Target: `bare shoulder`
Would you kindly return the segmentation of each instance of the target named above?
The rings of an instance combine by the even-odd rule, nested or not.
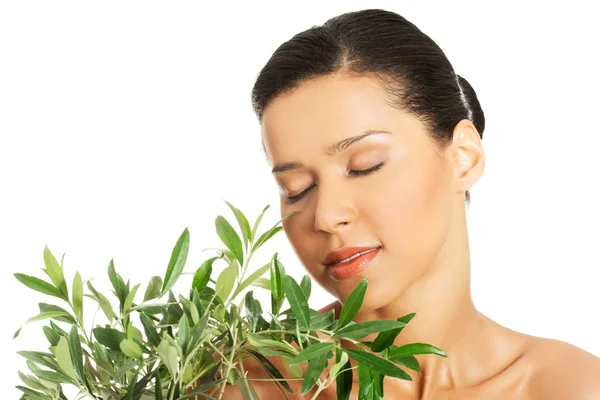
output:
[[[527,358],[536,368],[531,380],[531,392],[535,398],[546,399],[562,399],[585,400],[600,399],[600,358],[576,346],[560,340],[544,338],[535,338],[527,354]]]

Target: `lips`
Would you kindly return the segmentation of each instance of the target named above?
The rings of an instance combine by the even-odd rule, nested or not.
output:
[[[337,250],[334,250],[328,253],[323,264],[329,266],[334,263],[338,263],[358,254],[370,250],[374,250],[380,246],[364,246],[362,247],[348,247]]]
[[[377,248],[372,248],[356,253],[348,258],[338,262],[334,262],[327,265],[327,271],[332,278],[336,280],[343,280],[355,275],[366,269],[381,251],[381,247],[375,247]]]

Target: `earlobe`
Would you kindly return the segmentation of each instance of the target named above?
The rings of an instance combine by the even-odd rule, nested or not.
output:
[[[481,138],[477,130],[470,120],[461,120],[455,127],[453,140],[454,164],[455,177],[457,189],[463,192],[470,189],[480,178],[483,173],[485,166],[485,158]]]

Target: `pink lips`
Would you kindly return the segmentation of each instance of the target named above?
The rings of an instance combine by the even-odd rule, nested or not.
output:
[[[381,248],[380,247],[375,249],[346,262],[328,265],[327,270],[331,277],[337,280],[343,280],[355,275],[369,266],[371,262],[380,252]]]

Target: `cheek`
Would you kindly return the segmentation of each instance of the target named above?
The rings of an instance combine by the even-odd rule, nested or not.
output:
[[[331,283],[325,267],[321,264],[322,260],[325,256],[324,252],[328,251],[327,247],[327,241],[317,234],[314,233],[314,213],[308,209],[304,209],[301,213],[293,216],[283,221],[282,225],[287,238],[295,252],[297,257],[311,277],[315,279],[318,283],[326,289],[330,290]]]
[[[284,221],[282,225],[287,238],[299,259],[305,267],[308,267],[311,274],[310,268],[314,268],[313,264],[317,255],[315,253],[315,244],[310,242],[310,236],[306,233],[308,228],[308,222],[306,216],[308,210],[304,210],[299,214],[291,217]]]
[[[378,214],[373,218],[378,222],[377,232],[390,254],[397,261],[394,265],[412,269],[414,273],[418,273],[429,264],[437,252],[448,232],[451,216],[452,197],[447,176],[442,167],[434,161],[398,172],[393,182],[389,186],[385,196],[380,196],[378,206],[370,208]]]

